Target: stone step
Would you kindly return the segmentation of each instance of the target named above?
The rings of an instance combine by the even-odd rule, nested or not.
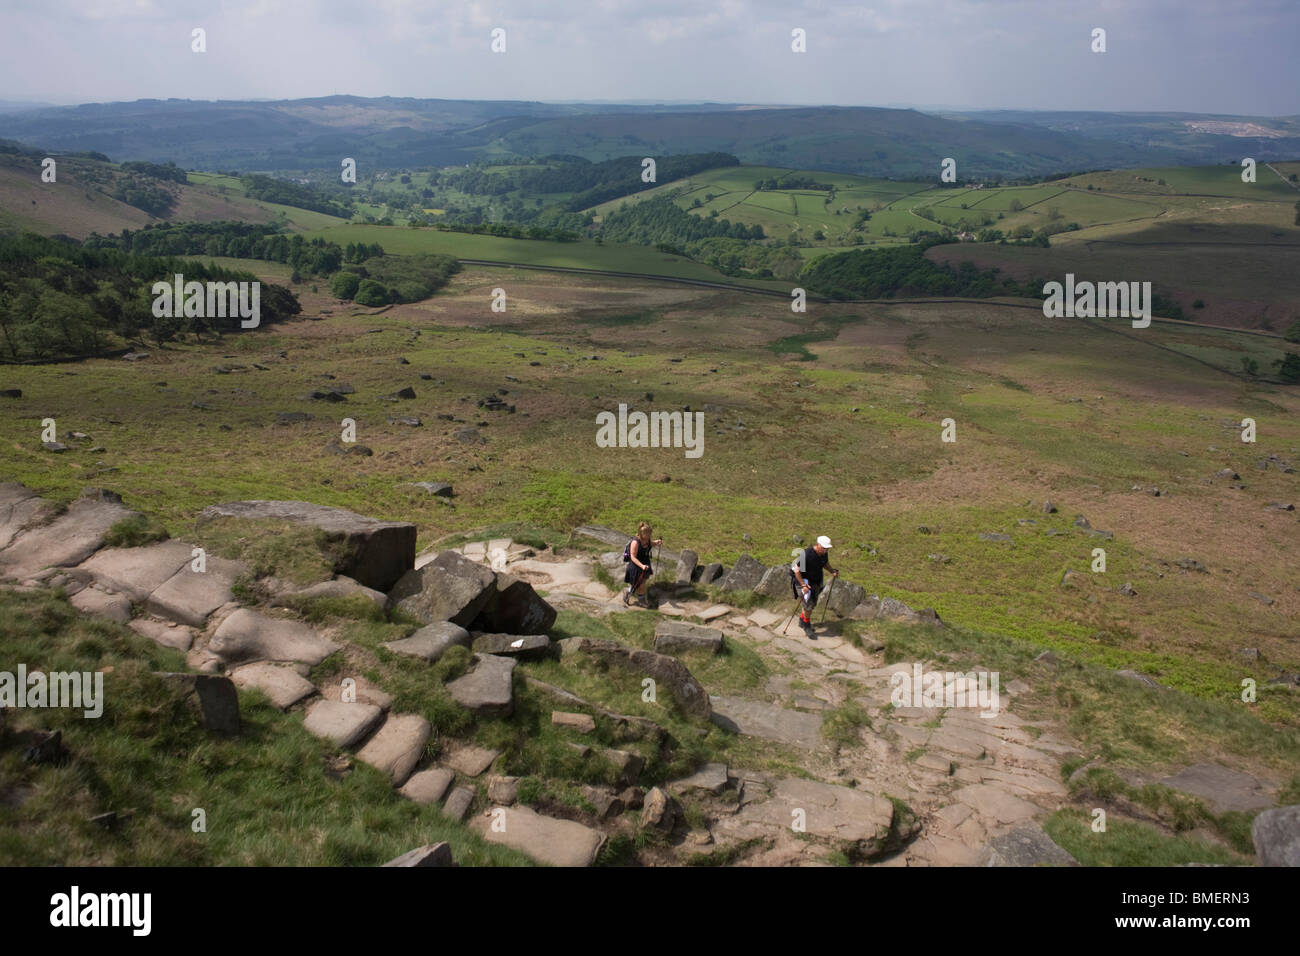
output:
[[[359,759],[388,775],[394,786],[400,786],[407,780],[423,752],[431,733],[431,726],[426,719],[417,715],[389,715],[383,724],[357,753]],[[342,706],[367,706],[354,704]]]

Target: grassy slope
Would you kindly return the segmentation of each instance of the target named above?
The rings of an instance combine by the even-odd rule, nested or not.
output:
[[[1296,497],[1295,476],[1253,470],[1253,461],[1271,452],[1296,461],[1295,390],[1256,388],[1151,344],[1199,336],[1205,348],[1239,348],[1226,334],[1155,326],[1140,338],[996,306],[818,307],[808,317],[792,316],[784,304],[703,291],[468,269],[445,295],[415,306],[227,338],[218,352],[270,364],[271,371],[215,376],[218,351],[186,345],[137,364],[110,361],[8,370],[7,381],[25,394],[3,405],[8,475],[67,498],[89,482],[107,483],[184,535],[195,512],[212,501],[241,498],[304,498],[419,523],[423,542],[468,527],[517,519],[560,529],[591,520],[622,526],[647,515],[709,556],[730,561],[745,549],[772,563],[785,555],[787,536],[835,528],[849,576],[950,618],[1113,666],[1148,670],[1185,689],[1212,696],[1234,693],[1237,645],[1259,646],[1272,666],[1297,668],[1287,636],[1298,598],[1285,570],[1298,562],[1294,514],[1265,510],[1266,502]],[[688,461],[680,451],[592,450],[594,414],[621,401],[644,404],[647,391],[658,408],[717,404],[726,410],[708,415],[704,458]],[[1057,587],[1063,569],[1087,570],[1096,541],[1070,526],[1076,509],[1117,537],[1107,544],[1110,569],[1073,594]],[[50,457],[37,444],[40,419],[48,415],[109,449]],[[825,328],[843,322],[837,338],[804,346],[817,360],[774,362],[765,344]],[[326,370],[358,389],[345,406],[324,408],[303,398]],[[375,457],[339,459],[324,450],[345,414]],[[423,429],[386,424],[397,408],[379,398],[409,383],[420,398],[400,407],[425,419]],[[486,422],[486,447],[465,447],[435,412]],[[452,480],[460,493],[453,508],[441,508],[403,481]],[[472,403],[500,383],[520,413],[488,416]],[[1243,447],[1224,424],[1250,414],[1259,423],[1259,444]],[[1227,464],[1247,477],[1245,493],[1201,481]],[[1190,553],[1212,569],[1195,577],[1161,564]],[[512,302],[504,317],[489,312],[487,290],[505,286]],[[950,415],[960,423],[956,446],[938,442],[939,420]],[[317,421],[275,426],[276,411],[315,412]],[[1043,517],[1032,505],[1046,496],[1060,499],[1062,514]],[[979,542],[979,531],[1010,532],[1012,547]],[[1127,579],[1136,585],[1137,601],[1110,591]],[[1161,486],[1161,499],[1128,490],[1134,484]],[[1269,593],[1277,604],[1263,609],[1246,591]],[[1270,714],[1295,707],[1273,694]],[[948,566],[927,559],[935,551],[954,558]],[[672,476],[671,485],[646,480],[656,472]]]

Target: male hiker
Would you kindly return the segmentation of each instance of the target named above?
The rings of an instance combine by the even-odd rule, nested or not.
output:
[[[838,570],[829,566],[829,551],[832,546],[829,537],[823,535],[817,538],[816,544],[806,549],[791,567],[801,597],[800,616],[800,625],[809,637],[815,637],[811,621],[811,611],[815,606],[823,586],[823,569],[830,570],[832,576],[838,576]]]

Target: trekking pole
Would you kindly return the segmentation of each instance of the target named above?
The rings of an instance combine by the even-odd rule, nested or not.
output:
[[[802,598],[797,603],[792,613],[781,630],[782,634],[786,633],[789,623],[790,623],[802,604]]]
[[[831,586],[827,591],[827,599],[823,610],[823,614],[820,623],[824,623],[826,614],[829,608],[829,604],[833,590],[837,577],[833,577]]]

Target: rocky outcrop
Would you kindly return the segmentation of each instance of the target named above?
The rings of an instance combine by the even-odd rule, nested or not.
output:
[[[199,515],[199,523],[221,518],[287,521],[303,524],[318,529],[324,536],[329,553],[335,558],[335,573],[345,575],[370,588],[386,592],[414,565],[416,529],[412,523],[382,521],[342,509],[298,501],[251,500],[226,503],[205,508]]]

